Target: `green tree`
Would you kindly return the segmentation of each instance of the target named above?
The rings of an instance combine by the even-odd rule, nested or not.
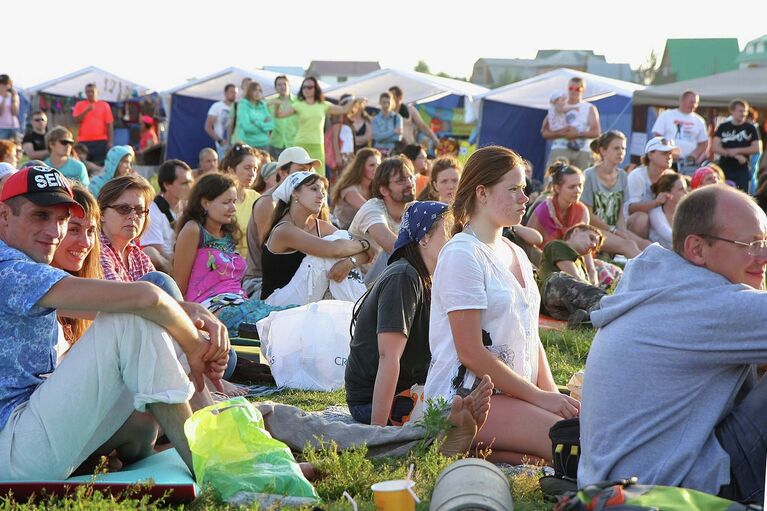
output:
[[[657,75],[660,62],[658,55],[654,49],[650,53],[646,58],[644,63],[639,66],[636,71],[638,82],[644,85],[649,85],[655,82]]]
[[[431,74],[431,72],[428,65],[425,61],[421,60],[420,59],[414,69],[417,72]]]

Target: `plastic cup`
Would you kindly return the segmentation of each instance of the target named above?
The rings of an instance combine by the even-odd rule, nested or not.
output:
[[[415,503],[413,489],[415,483],[410,480],[390,480],[373,484],[371,487],[377,511],[415,511]]]

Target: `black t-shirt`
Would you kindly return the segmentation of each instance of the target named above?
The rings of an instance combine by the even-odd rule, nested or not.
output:
[[[378,333],[401,333],[407,336],[406,346],[400,361],[400,372],[396,388],[396,394],[416,384],[424,384],[431,357],[429,346],[430,293],[426,291],[416,270],[404,259],[399,259],[385,269],[360,307],[345,371],[345,382],[347,401],[349,405],[371,404],[379,361],[378,346]]]
[[[716,129],[715,136],[720,138],[722,147],[726,149],[741,148],[749,147],[754,140],[759,140],[759,135],[757,129],[749,122],[745,122],[740,125],[734,125],[731,121],[727,121],[720,124]],[[740,164],[736,158],[731,157],[721,156],[719,163],[727,176],[735,172],[749,171],[750,167],[750,156],[746,156],[747,160],[746,164]]]
[[[26,143],[32,143],[34,151],[44,150],[46,149],[45,140],[45,134],[39,134],[33,131],[30,131],[24,135],[22,141],[22,145]]]

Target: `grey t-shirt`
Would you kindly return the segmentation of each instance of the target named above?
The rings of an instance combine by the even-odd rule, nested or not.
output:
[[[407,344],[400,360],[400,372],[396,388],[396,394],[416,384],[424,384],[431,357],[429,346],[430,293],[425,290],[421,279],[413,266],[404,259],[399,259],[385,269],[360,307],[345,371],[345,382],[347,401],[350,405],[372,404],[374,386],[379,363],[378,334],[387,332],[402,333],[407,337]]]
[[[585,170],[585,180],[581,200],[585,204],[593,209],[594,214],[611,226],[616,226],[624,202],[627,197],[628,181],[628,174],[622,169],[617,169],[618,175],[615,184],[609,188],[604,185],[599,179],[597,175],[597,171],[595,167],[591,167]]]

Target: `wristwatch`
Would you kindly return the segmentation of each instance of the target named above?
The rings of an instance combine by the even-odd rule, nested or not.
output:
[[[357,260],[354,256],[349,256],[349,258],[355,268],[358,267],[359,264]]]

